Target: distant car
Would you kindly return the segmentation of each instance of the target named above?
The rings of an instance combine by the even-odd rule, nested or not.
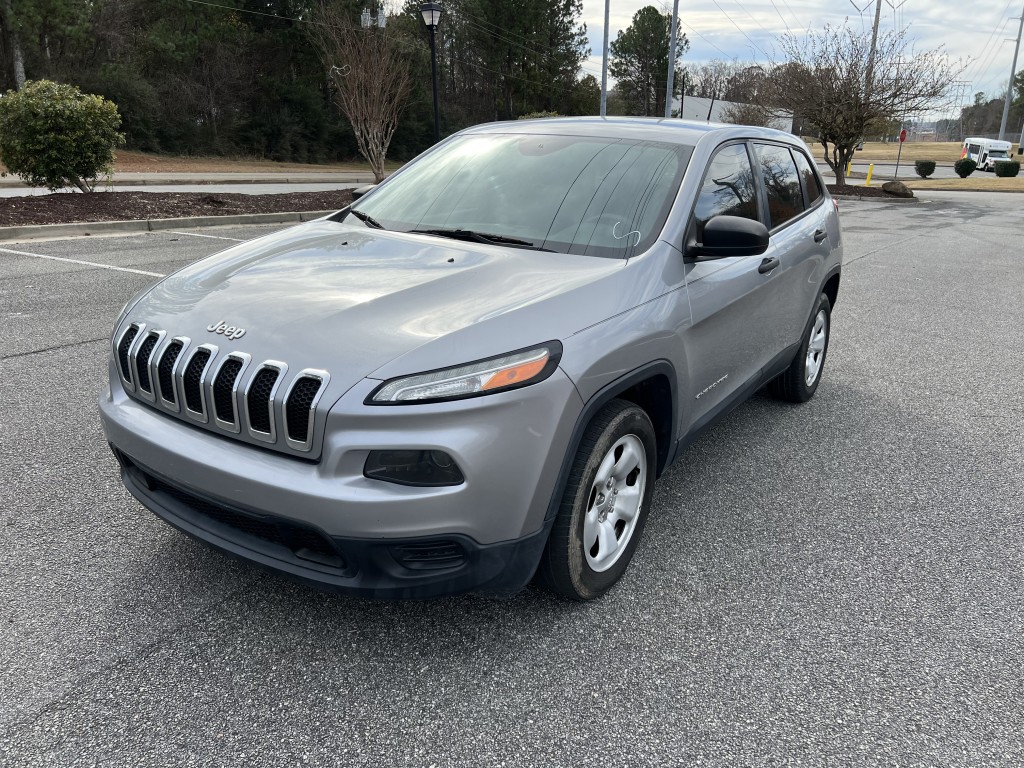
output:
[[[633,556],[651,508],[654,483],[695,437],[765,384],[787,401],[806,402],[820,385],[840,279],[841,238],[838,214],[805,144],[791,135],[768,129],[658,120],[578,118],[490,124],[463,131],[438,145],[337,214],[229,248],[168,276],[129,302],[113,327],[109,389],[99,398],[102,421],[128,490],[165,521],[208,545],[308,583],[374,598],[420,598],[464,592],[513,594],[535,577],[568,599],[595,599],[619,580]]]
[[[864,149],[864,140],[859,140],[855,147],[855,150],[860,151]]]

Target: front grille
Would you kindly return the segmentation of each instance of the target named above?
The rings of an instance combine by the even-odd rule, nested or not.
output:
[[[345,562],[329,539],[314,529],[293,521],[271,515],[259,515],[241,512],[215,503],[192,494],[147,474],[149,488],[155,492],[165,494],[186,507],[194,513],[215,523],[232,529],[244,535],[287,548],[299,558],[324,564],[341,569],[345,568]]]
[[[185,404],[188,409],[196,413],[204,413],[202,394],[202,374],[211,355],[210,351],[206,349],[199,349],[193,356],[186,367],[183,380]]]
[[[243,364],[239,359],[229,358],[222,366],[213,384],[214,406],[217,418],[224,422],[235,423],[234,386]]]
[[[150,356],[160,337],[155,333],[150,333],[143,342],[136,357],[136,361],[138,372],[138,385],[140,389],[148,393],[152,392],[149,367]]]
[[[163,399],[171,403],[176,403],[176,398],[174,384],[172,375],[175,363],[183,348],[182,342],[178,341],[174,341],[167,347],[160,360],[158,367],[158,378],[160,390],[160,394]]]
[[[248,441],[262,443],[273,449],[316,461],[318,449],[313,446],[314,416],[320,399],[328,390],[331,378],[327,370],[309,367],[292,373],[287,363],[272,359],[254,361],[248,352],[205,343],[196,345],[189,336],[170,336],[168,331],[139,322],[129,324],[113,345],[114,362],[120,373],[125,393],[165,414],[185,419],[194,426]]]
[[[122,377],[129,382],[133,382],[131,371],[129,355],[129,350],[139,331],[139,326],[133,324],[128,329],[123,336],[118,346],[118,357]]]
[[[322,380],[311,376],[305,376],[296,380],[290,393],[286,405],[286,420],[288,437],[295,441],[303,443],[307,442],[309,438],[310,416],[312,404],[322,385]]]
[[[462,565],[465,561],[465,552],[463,548],[458,542],[449,540],[440,540],[432,542],[404,544],[390,547],[392,555],[398,563],[410,569],[417,570],[444,569]]]
[[[280,373],[279,369],[266,367],[260,370],[254,378],[247,396],[249,422],[251,427],[255,431],[271,434],[271,406],[270,397]]]

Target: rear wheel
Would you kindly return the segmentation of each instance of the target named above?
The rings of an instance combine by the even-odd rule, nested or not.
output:
[[[642,533],[653,492],[656,456],[655,434],[648,415],[638,406],[623,400],[613,400],[602,408],[587,427],[574,460],[558,514],[538,570],[539,579],[553,592],[572,599],[589,600],[601,596],[618,581],[628,566]]]
[[[824,293],[819,296],[819,301],[804,333],[804,337],[800,347],[789,368],[769,384],[769,389],[774,395],[792,402],[805,402],[813,396],[821,379],[827,353],[830,329],[830,318],[831,306],[828,298]]]

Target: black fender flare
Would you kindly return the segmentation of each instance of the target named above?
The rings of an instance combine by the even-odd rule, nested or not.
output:
[[[599,409],[633,386],[656,375],[664,375],[669,383],[672,410],[669,441],[664,459],[657,471],[658,476],[672,464],[677,445],[678,419],[678,385],[675,367],[667,359],[658,359],[633,370],[609,383],[596,392],[585,404],[577,419],[562,461],[544,520],[544,527],[549,530],[554,519],[558,512],[571,469],[585,430]]]

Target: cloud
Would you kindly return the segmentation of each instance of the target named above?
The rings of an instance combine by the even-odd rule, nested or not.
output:
[[[809,28],[816,31],[826,24],[840,25],[847,22],[868,32],[873,21],[874,3],[869,0],[856,0],[866,11],[861,15],[848,0],[722,0],[681,0],[680,7],[681,22],[691,46],[683,62],[699,62],[718,59],[764,62],[772,52],[774,40],[788,31],[798,34]],[[917,50],[928,50],[943,46],[954,59],[962,59],[967,66],[963,77],[971,82],[968,92],[984,91],[995,95],[1007,82],[1013,54],[1013,44],[1004,39],[1016,37],[1017,23],[1010,21],[1011,13],[1018,8],[1015,0],[1008,5],[1002,0],[976,0],[967,6],[960,0],[909,0],[895,10],[883,1],[880,28],[884,31],[905,27]],[[584,68],[599,77],[602,49],[604,0],[583,0],[582,20],[586,23],[592,54]],[[635,12],[646,5],[653,5],[671,13],[671,2],[643,2],[639,0],[614,0],[611,4],[610,40],[629,25]]]

